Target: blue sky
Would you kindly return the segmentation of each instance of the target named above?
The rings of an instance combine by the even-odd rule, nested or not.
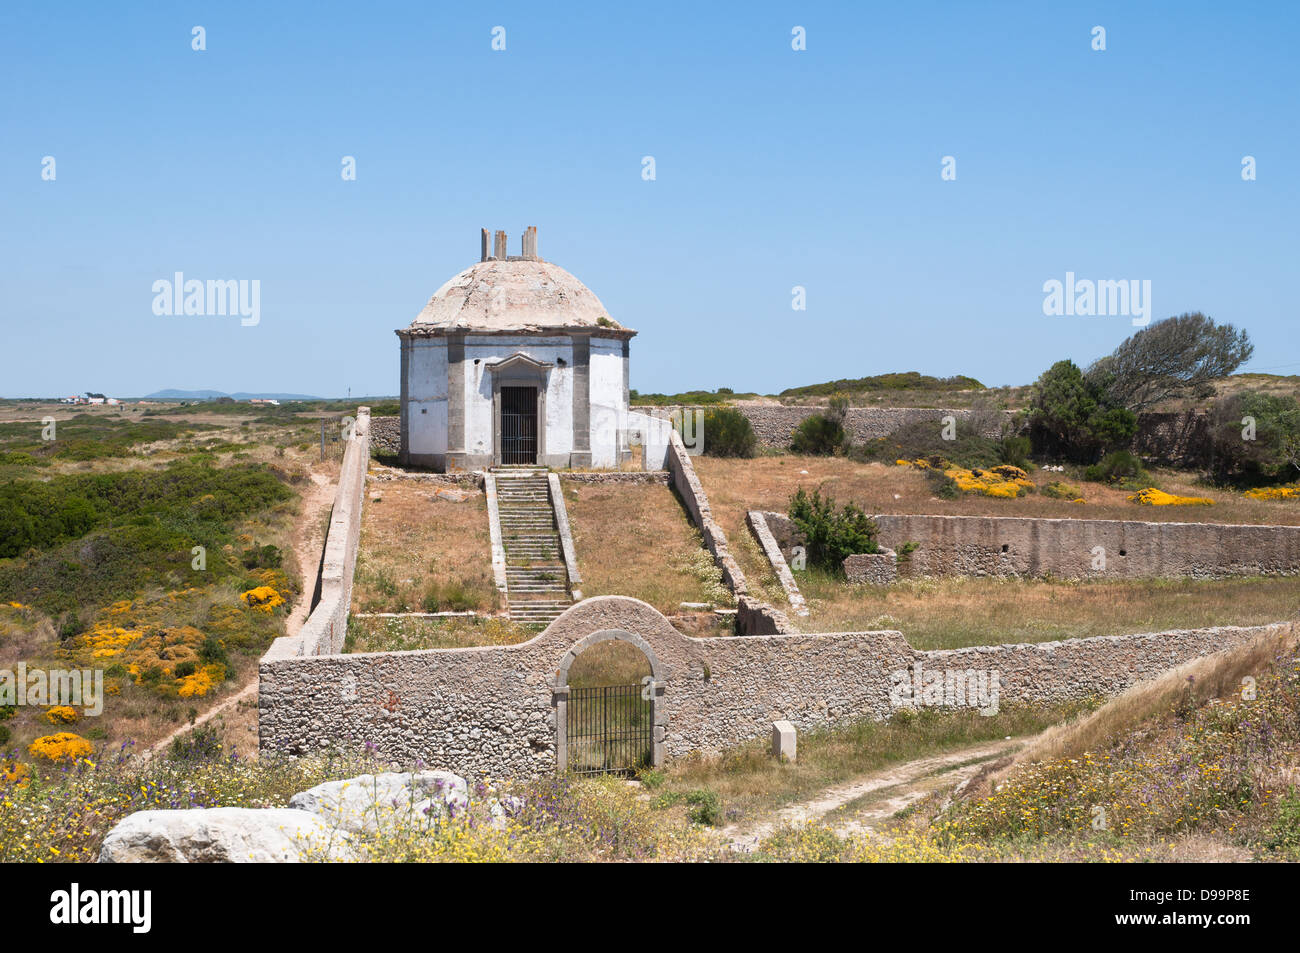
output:
[[[634,328],[632,386],[646,392],[722,386],[765,392],[827,379],[902,370],[972,375],[989,384],[1026,383],[1062,356],[1090,362],[1135,330],[1126,316],[1044,317],[1042,284],[1051,278],[1150,279],[1155,318],[1195,309],[1247,328],[1257,346],[1252,368],[1300,374],[1292,277],[1297,271],[1300,5],[1285,3],[564,4],[302,3],[9,3],[0,8],[0,396],[52,395],[91,390],[132,397],[165,387],[365,395],[398,391],[398,342],[392,330],[408,324],[441,282],[478,259],[478,228],[506,229],[513,254],[525,226],[538,225],[540,254],[572,271],[600,296],[614,318]],[[194,279],[259,279],[261,323],[244,328],[237,318],[154,315],[152,283],[179,271]],[[806,287],[807,311],[791,310],[792,287]],[[356,157],[357,180],[341,179],[342,156]],[[793,26],[806,28],[807,50],[791,50]],[[191,50],[193,26],[205,27],[206,51]],[[956,157],[956,180],[940,179],[945,155]],[[1257,180],[1240,177],[1245,155],[1257,159]],[[492,27],[505,26],[506,50],[492,50]],[[1095,25],[1106,27],[1106,51],[1091,49]],[[41,179],[43,157],[55,157],[56,180]],[[641,178],[645,155],[655,157],[656,180]]]

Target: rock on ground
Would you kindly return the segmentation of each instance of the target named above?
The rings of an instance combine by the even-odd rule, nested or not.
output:
[[[417,821],[444,815],[448,810],[458,811],[468,804],[468,784],[464,778],[447,771],[393,772],[361,776],[341,781],[326,782],[294,795],[289,802],[290,806],[319,816],[330,828],[347,831],[372,831],[390,822]]]
[[[105,837],[99,859],[103,863],[171,862],[180,863],[218,863],[225,862],[284,863],[300,862],[304,851],[311,850],[318,856],[340,859],[346,854],[345,841],[318,817],[305,810],[227,808],[140,811],[130,815],[116,825]]]

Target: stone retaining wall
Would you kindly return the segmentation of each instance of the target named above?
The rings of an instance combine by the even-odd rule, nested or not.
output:
[[[1067,578],[1217,577],[1222,576],[1291,574],[1300,571],[1300,527],[1292,526],[1028,518],[884,514],[876,516],[880,544],[897,550],[907,541],[919,544],[911,556],[913,573],[921,575],[1029,576],[1050,574]]]
[[[672,486],[676,489],[692,520],[701,533],[705,545],[722,571],[724,582],[737,597],[736,632],[740,635],[781,633],[795,631],[783,612],[750,595],[744,574],[729,550],[725,533],[713,517],[708,499],[695,471],[681,436],[675,430],[670,433],[666,463]]]
[[[370,420],[368,407],[361,407],[358,411],[353,435],[345,450],[325,544],[319,583],[319,601],[296,635],[274,639],[262,661],[305,655],[325,655],[341,651],[345,637],[359,537],[367,468],[370,460]]]
[[[372,418],[371,423],[371,450],[375,455],[396,457],[400,450],[400,416],[381,416]]]
[[[450,769],[468,777],[529,778],[555,771],[568,694],[567,673],[574,657],[592,644],[612,637],[638,646],[651,662],[656,700],[656,751],[664,758],[716,753],[767,734],[773,721],[788,720],[802,731],[864,718],[884,718],[895,709],[890,694],[898,673],[922,668],[998,671],[1001,701],[1060,702],[1096,694],[1111,695],[1188,660],[1260,638],[1290,636],[1291,625],[1217,628],[930,652],[915,651],[897,631],[693,639],[680,634],[660,613],[639,600],[609,595],[578,602],[535,638],[521,645],[392,653],[264,658],[259,693],[262,750],[301,754],[373,744],[382,760]]]

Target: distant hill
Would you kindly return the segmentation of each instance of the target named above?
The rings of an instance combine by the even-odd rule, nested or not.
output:
[[[172,401],[181,400],[211,400],[223,397],[229,397],[236,400],[262,399],[291,400],[321,400],[325,398],[308,395],[267,392],[238,392],[229,394],[213,390],[191,390],[165,389],[146,395],[143,399]]]
[[[891,373],[854,379],[844,379],[792,388],[782,391],[779,396],[790,397],[828,396],[836,392],[855,393],[866,391],[930,391],[985,390],[985,385],[973,378],[962,375],[945,378],[938,378],[912,371],[911,372]]]

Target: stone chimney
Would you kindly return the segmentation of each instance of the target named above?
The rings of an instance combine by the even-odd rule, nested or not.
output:
[[[522,258],[535,261],[538,257],[537,250],[537,230],[536,226],[531,226],[526,229],[522,236],[521,248]]]

